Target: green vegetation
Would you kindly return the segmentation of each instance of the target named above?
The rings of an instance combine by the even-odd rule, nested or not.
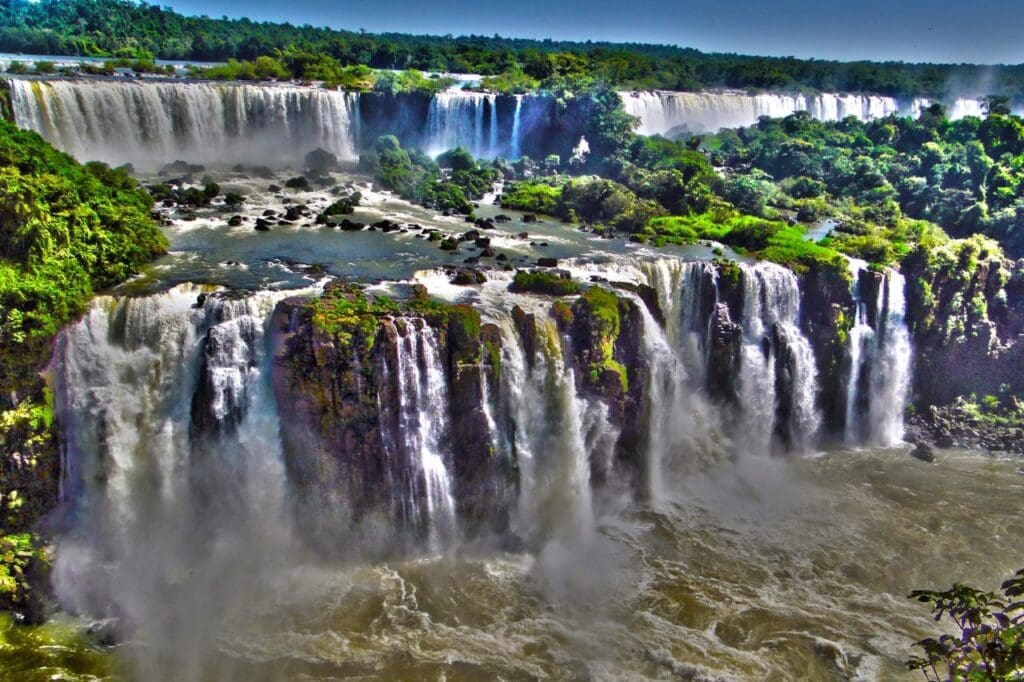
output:
[[[740,253],[782,264],[798,272],[805,272],[809,267],[820,266],[844,274],[847,269],[846,262],[840,253],[834,249],[807,240],[804,227],[731,212],[718,212],[693,215],[656,218],[650,221],[644,231],[655,244],[691,244],[703,240],[712,240],[727,244]]]
[[[979,400],[975,394],[960,397],[949,407],[961,424],[981,427],[1008,428],[1018,428],[1024,425],[1024,401],[1012,393],[1009,386],[1004,385],[998,395],[985,395]]]
[[[57,476],[52,407],[39,375],[50,358],[52,341],[59,329],[85,311],[94,291],[123,281],[166,248],[166,242],[149,213],[153,201],[129,176],[98,163],[82,165],[54,149],[37,136],[0,120],[0,393],[0,501],[4,520],[0,537],[0,603],[24,604],[27,567],[38,556],[34,537],[28,534],[37,518],[54,502]]]
[[[512,283],[509,288],[513,293],[534,293],[555,296],[566,296],[578,294],[581,287],[577,282],[556,272],[552,272],[540,270],[532,271],[521,270],[516,272]]]
[[[916,280],[908,282],[908,299],[918,312],[914,317],[913,323],[916,335],[930,335],[949,340],[963,335],[965,329],[979,322],[988,323],[988,310],[982,298],[982,305],[966,306],[950,291],[971,290],[974,286],[982,264],[1001,272],[1004,254],[996,242],[981,235],[974,235],[965,239],[951,239],[938,228],[932,226],[921,234],[915,250],[905,261],[917,274]]]
[[[325,224],[333,217],[352,214],[362,198],[362,194],[357,191],[349,194],[349,195],[339,199],[328,206],[317,216],[316,220],[317,224]]]
[[[303,64],[286,67],[293,76],[310,80],[352,79],[354,75],[321,66],[318,60],[326,56],[343,68],[361,65],[385,69],[478,73],[494,77],[487,84],[500,92],[519,92],[538,82],[552,82],[560,78],[593,78],[624,88],[693,90],[708,87],[788,90],[869,92],[904,97],[925,95],[938,98],[949,94],[950,83],[991,81],[994,92],[1017,97],[1024,89],[1024,66],[1001,67],[828,61],[708,54],[678,46],[518,39],[477,36],[417,36],[391,33],[382,34],[206,17],[187,17],[163,7],[120,0],[10,0],[0,5],[0,51],[33,54],[63,54],[133,58],[141,56],[202,61],[255,60],[298,46],[314,57]]]
[[[487,91],[505,94],[524,94],[536,91],[540,88],[540,80],[527,74],[517,67],[513,70],[491,76],[484,77],[481,82],[481,88]]]
[[[517,183],[509,188],[502,198],[502,206],[554,215],[568,222],[582,222],[608,225],[627,232],[637,232],[653,217],[664,214],[665,210],[654,201],[641,198],[620,183],[597,176],[585,176],[573,178],[565,177],[547,181],[528,181]]]
[[[417,150],[404,150],[396,137],[389,135],[378,139],[373,152],[364,153],[360,158],[360,168],[373,174],[376,181],[405,199],[440,210],[446,210],[468,215],[472,213],[472,200],[478,199],[491,188],[499,173],[492,164],[474,161],[467,151],[461,149],[453,150],[439,157],[439,161],[444,162],[453,168],[445,172],[439,164]]]
[[[610,373],[617,378],[619,388],[625,394],[629,389],[628,373],[626,367],[614,358],[614,349],[620,333],[621,325],[618,296],[612,291],[599,287],[592,287],[585,290],[576,302],[573,317],[577,319],[584,319],[592,322],[597,336],[597,357],[592,357],[587,376],[588,381],[595,387],[599,387],[603,384],[605,375]]]
[[[326,287],[322,296],[309,303],[308,309],[312,322],[319,331],[333,338],[339,346],[356,348],[361,353],[368,352],[374,348],[380,318],[387,316],[406,315],[418,315],[439,326],[447,325],[453,320],[458,322],[461,329],[469,339],[479,337],[480,318],[477,312],[468,306],[443,304],[432,300],[423,295],[400,301],[384,296],[368,296],[361,285],[350,283],[335,282]]]
[[[548,215],[556,215],[562,190],[560,185],[542,181],[523,181],[506,186],[501,198],[501,203],[503,207]]]
[[[917,119],[893,117],[862,123],[852,118],[836,123],[822,123],[801,112],[782,119],[762,119],[756,126],[702,138],[702,143],[716,162],[735,170],[733,177],[723,182],[718,193],[746,212],[769,216],[774,208],[795,211],[804,220],[814,220],[824,215],[836,215],[842,221],[834,236],[835,247],[881,263],[893,262],[904,256],[927,228],[920,221],[935,223],[957,238],[980,233],[998,240],[1012,257],[1024,255],[1024,126],[1024,120],[1009,114],[1001,98],[988,98],[989,114],[985,119],[967,118],[950,122],[942,105],[929,106]]]
[[[94,290],[122,282],[167,246],[149,213],[153,201],[128,175],[94,162],[83,166],[53,149],[34,133],[19,130],[5,122],[0,122],[0,359],[0,387],[5,393],[22,387],[49,356],[50,341],[58,329],[84,310]]]
[[[996,682],[1020,679],[1024,664],[1024,600],[1024,568],[1001,584],[1001,594],[982,591],[957,582],[946,591],[914,590],[907,597],[929,605],[936,621],[948,618],[956,627],[955,633],[921,640],[914,645],[923,650],[924,656],[914,656],[906,663],[909,670],[920,670],[929,681],[938,682],[942,680]]]

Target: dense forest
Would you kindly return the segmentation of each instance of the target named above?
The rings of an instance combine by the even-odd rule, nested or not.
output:
[[[1005,101],[992,97],[988,103],[989,114],[983,119],[970,117],[950,122],[942,105],[933,105],[916,119],[892,117],[863,123],[851,118],[838,123],[822,123],[801,112],[783,119],[762,120],[758,125],[707,137],[702,142],[716,165],[726,166],[738,187],[729,194],[745,211],[762,216],[773,205],[794,210],[804,221],[829,216],[841,218],[841,231],[851,249],[871,261],[890,262],[900,255],[902,240],[891,232],[908,219],[921,219],[937,224],[956,237],[981,234],[999,241],[1012,257],[1024,256],[1024,121],[1010,113]]]
[[[61,328],[83,312],[97,290],[125,280],[168,245],[150,214],[153,201],[127,174],[98,163],[81,165],[37,136],[0,119],[0,389],[0,448],[6,455],[0,459],[0,504],[0,608],[32,598],[23,589],[27,575],[34,570],[36,547],[31,536],[41,514],[52,507],[58,477],[52,403],[39,374],[50,360],[53,338]]]
[[[932,97],[973,96],[996,93],[1019,97],[1024,90],[1024,67],[854,62],[842,62],[702,53],[697,50],[665,45],[515,39],[479,36],[419,36],[390,33],[378,34],[237,19],[184,16],[166,8],[123,0],[1,0],[0,5],[0,51],[130,58],[149,57],[203,61],[254,60],[290,49],[318,53],[347,66],[363,65],[383,69],[446,71],[539,80],[557,77],[591,76],[625,88],[691,90],[710,87],[787,90],[868,92],[901,97],[924,95]]]

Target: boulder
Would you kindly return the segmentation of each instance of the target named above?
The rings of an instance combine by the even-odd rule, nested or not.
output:
[[[451,283],[460,286],[466,286],[482,284],[488,280],[484,273],[474,268],[458,268],[451,280]]]
[[[914,447],[909,454],[914,458],[924,462],[931,463],[935,462],[935,455],[934,448],[927,441],[921,440]]]
[[[311,171],[318,173],[334,170],[338,167],[338,160],[335,155],[321,148],[318,148],[305,155],[305,167]]]

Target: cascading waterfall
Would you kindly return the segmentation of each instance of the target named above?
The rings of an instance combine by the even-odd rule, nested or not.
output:
[[[694,466],[707,463],[707,459],[720,450],[721,440],[720,428],[709,405],[700,392],[699,386],[691,382],[680,356],[680,347],[671,343],[665,331],[638,296],[634,301],[641,313],[643,324],[643,355],[648,365],[646,422],[644,440],[644,457],[646,472],[646,491],[653,503],[663,502],[668,496],[668,486],[673,474],[683,474],[693,470]]]
[[[738,424],[735,445],[742,451],[760,453],[773,448],[801,452],[814,449],[823,419],[817,403],[818,375],[814,350],[800,327],[800,291],[798,277],[786,268],[767,262],[737,264],[740,296],[733,295],[742,336],[734,366],[728,368],[729,377],[716,376],[735,387],[733,418]],[[713,263],[670,259],[641,260],[632,267],[635,273],[627,278],[652,286],[665,319],[664,334],[689,379],[692,394],[710,387],[709,368],[713,319],[717,307],[722,306],[719,275]],[[721,430],[712,418],[702,417],[700,431],[712,440],[699,446],[689,445],[690,451],[715,451],[715,437]],[[647,348],[646,358],[659,357],[656,348]],[[693,414],[710,414],[706,408]],[[702,400],[704,394],[699,392],[695,400]]]
[[[820,423],[820,416],[816,407],[817,373],[812,348],[799,329],[800,292],[796,276],[790,271],[772,264],[760,263],[754,266],[742,265],[744,296],[743,323],[744,340],[742,348],[739,379],[741,420],[745,427],[747,446],[753,449],[766,447],[781,426],[788,433],[791,447],[804,450],[812,444]],[[780,402],[783,398],[790,403],[786,425],[779,424]]]
[[[893,445],[902,441],[904,427],[903,418],[906,396],[909,385],[912,354],[909,332],[906,323],[905,278],[897,272],[890,270],[886,276],[884,300],[879,303],[880,337],[880,358],[873,371],[871,380],[873,396],[871,416],[872,440],[882,445]]]
[[[705,261],[687,261],[661,258],[643,261],[640,265],[643,281],[654,289],[657,294],[659,306],[665,318],[665,335],[670,346],[676,349],[686,371],[696,385],[702,385],[706,379],[709,325],[711,310],[718,301],[717,280],[718,275],[713,264]]]
[[[510,159],[515,160],[521,158],[521,147],[520,143],[521,129],[522,124],[521,119],[523,100],[523,95],[515,95],[515,105],[513,122],[509,154]]]
[[[862,424],[858,418],[858,400],[861,394],[861,385],[864,380],[863,371],[869,360],[875,338],[874,330],[868,320],[867,303],[861,295],[860,273],[866,269],[867,262],[850,258],[850,270],[852,278],[852,292],[856,311],[854,323],[849,333],[848,352],[850,367],[846,382],[846,400],[844,442],[850,445],[858,444],[863,438],[861,431]]]
[[[497,96],[492,94],[487,97],[490,115],[489,116],[489,135],[488,148],[492,156],[498,153],[498,125],[497,102]]]
[[[73,608],[93,613],[107,609],[133,623],[133,610],[148,608],[158,586],[196,561],[236,561],[218,554],[220,546],[271,553],[292,543],[287,469],[278,431],[282,417],[268,384],[272,358],[265,335],[283,291],[237,295],[184,285],[147,298],[99,299],[85,318],[61,335],[53,367],[58,418],[65,435],[65,496],[80,520],[58,547],[57,588]],[[740,453],[763,454],[778,447],[799,451],[813,449],[820,422],[814,353],[800,329],[800,292],[795,274],[771,263],[738,264],[738,279],[720,280],[713,264],[660,259],[625,263],[606,275],[626,276],[655,288],[664,325],[640,295],[620,290],[636,309],[636,388],[643,401],[636,412],[624,413],[577,378],[574,342],[564,337],[541,299],[528,325],[494,305],[484,309],[501,334],[500,372],[479,385],[488,455],[513,461],[518,482],[504,482],[518,495],[512,529],[533,544],[594,535],[598,490],[618,495],[629,471],[641,472],[641,492],[655,502],[669,498],[676,474],[700,467],[734,445]],[[441,550],[459,540],[459,505],[451,447],[449,369],[442,334],[421,317],[383,319],[376,358],[377,428],[381,431],[379,477],[363,482],[383,493],[397,526],[421,531],[431,551]],[[851,373],[865,377],[849,387],[855,417],[869,423],[850,432],[860,443],[898,443],[911,362],[901,275],[891,271],[881,278],[878,299],[869,299],[863,286],[857,287],[859,343],[851,349]],[[706,391],[711,316],[736,305],[736,328],[735,399],[715,404]],[[636,435],[622,427],[624,414],[636,414]],[[111,598],[112,585],[127,580],[132,588]],[[200,537],[192,531],[199,518],[205,526]]]
[[[848,351],[849,370],[847,376],[845,443],[852,445],[863,443],[880,446],[891,446],[901,443],[903,435],[903,416],[910,379],[912,351],[905,315],[905,280],[901,274],[890,269],[877,276],[873,301],[866,297],[865,280],[872,275],[863,261],[852,260],[853,294],[858,316],[850,333]]]
[[[434,156],[459,146],[466,147],[475,157],[492,157],[498,154],[498,140],[497,99],[494,94],[460,91],[447,91],[433,95],[428,113],[424,143],[427,154]]]
[[[753,95],[740,91],[675,92],[668,91],[651,92],[621,92],[620,96],[628,113],[639,118],[640,122],[637,132],[644,135],[659,135],[673,136],[702,133],[752,125],[762,116],[785,117],[797,111],[807,111],[816,119],[826,121],[839,121],[849,116],[864,120],[878,119],[893,114],[916,116],[920,109],[929,105],[929,100],[918,98],[906,103],[886,96],[825,93],[814,96],[773,93],[765,93]],[[980,103],[973,99],[957,99],[949,107],[949,114],[952,119],[983,115]]]
[[[300,165],[308,152],[321,147],[343,159],[357,158],[358,94],[333,90],[285,85],[146,82],[98,80],[48,80],[8,79],[16,124],[38,132],[55,146],[81,160],[98,160],[114,165],[131,163],[141,170],[156,170],[161,164],[178,159],[209,165]]]
[[[435,550],[453,541],[456,531],[455,508],[443,445],[443,433],[447,420],[448,399],[444,373],[441,363],[436,332],[421,319],[401,319],[397,326],[399,332],[393,373],[397,388],[398,432],[391,441],[401,442],[402,453],[384,453],[387,458],[410,462],[409,475],[392,494],[404,517],[426,529],[430,546]],[[422,485],[422,495],[416,494]]]
[[[560,336],[551,319],[537,319],[535,352],[532,358],[510,319],[501,320],[503,345],[502,372],[510,400],[510,423],[514,425],[508,438],[517,457],[520,474],[520,487],[517,531],[525,537],[540,540],[559,537],[569,539],[591,535],[594,530],[594,514],[590,483],[592,459],[610,458],[611,445],[616,441],[602,403],[589,403],[577,394],[574,371],[566,360]],[[587,422],[594,427],[588,436]]]
[[[75,510],[76,527],[58,541],[53,580],[60,600],[75,611],[117,617],[143,641],[167,642],[201,651],[214,639],[218,619],[230,615],[218,611],[248,589],[260,570],[275,571],[275,556],[284,562],[292,546],[276,411],[268,380],[270,356],[265,341],[266,322],[280,293],[266,292],[240,298],[185,285],[146,298],[98,299],[84,318],[61,334],[52,366],[56,411],[64,436],[65,503]],[[202,666],[199,653],[180,676],[197,680]],[[217,616],[197,622],[192,614],[200,610]]]

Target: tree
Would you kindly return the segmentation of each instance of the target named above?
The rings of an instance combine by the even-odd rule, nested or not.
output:
[[[1019,680],[1024,672],[1024,600],[1024,568],[1001,585],[1002,595],[978,590],[957,582],[946,591],[914,590],[907,597],[930,605],[936,623],[947,617],[956,626],[956,632],[921,640],[914,645],[924,651],[924,657],[913,656],[907,663],[909,670],[920,670],[930,681],[953,680],[992,681]]]
[[[1010,98],[1006,96],[996,95],[989,95],[981,98],[982,107],[987,115],[1002,115],[1009,116],[1012,112],[1010,106]]]

